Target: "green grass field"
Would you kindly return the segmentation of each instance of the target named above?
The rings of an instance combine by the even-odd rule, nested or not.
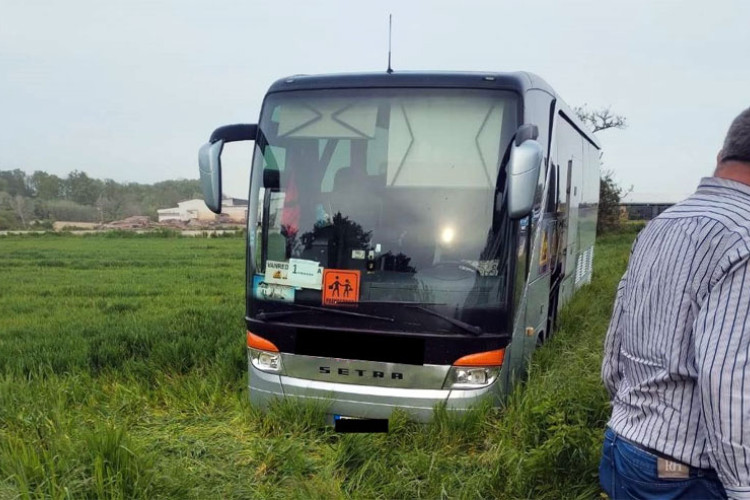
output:
[[[140,237],[126,238],[55,236],[0,238],[0,498],[442,498],[598,498],[597,468],[602,431],[609,411],[599,376],[602,344],[617,281],[625,266],[632,234],[600,238],[596,252],[594,282],[579,293],[562,315],[560,333],[535,354],[528,383],[518,387],[503,410],[481,408],[461,418],[439,411],[431,425],[413,424],[400,414],[394,417],[388,435],[339,435],[324,425],[324,408],[282,402],[265,415],[247,405],[244,322],[244,240],[240,238],[205,239]]]

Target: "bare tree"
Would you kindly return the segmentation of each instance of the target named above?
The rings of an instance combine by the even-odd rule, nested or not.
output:
[[[99,215],[99,223],[102,224],[104,223],[104,215],[105,209],[108,203],[108,199],[102,194],[100,194],[97,199],[95,205]]]
[[[603,170],[600,181],[600,193],[598,210],[597,233],[609,232],[620,228],[620,205],[622,197],[632,191],[632,186],[626,192],[614,181],[612,171]],[[582,107],[576,107],[575,111],[579,119],[591,128],[593,133],[609,129],[624,129],[627,125],[625,116],[612,113],[610,107],[590,110],[585,103]]]
[[[18,218],[19,218],[24,229],[25,229],[29,226],[27,221],[33,217],[33,201],[20,195],[16,195],[15,197],[9,197],[8,202]]]
[[[594,133],[612,128],[623,129],[627,127],[627,120],[624,116],[612,113],[610,107],[590,110],[585,103],[583,106],[573,108],[579,119],[589,126]]]

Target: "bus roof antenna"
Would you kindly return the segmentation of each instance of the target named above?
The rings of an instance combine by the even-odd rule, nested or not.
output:
[[[391,64],[391,50],[392,28],[392,14],[389,14],[389,36],[388,43],[389,41],[388,56],[388,64],[387,73],[389,74],[393,73],[393,70]]]

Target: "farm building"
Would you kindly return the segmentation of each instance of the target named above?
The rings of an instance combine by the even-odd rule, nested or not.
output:
[[[621,203],[621,211],[626,213],[629,220],[651,220],[676,203],[685,199],[688,195],[680,195],[661,193],[629,193],[622,198]]]
[[[158,221],[161,222],[172,220],[176,220],[186,222],[193,220],[207,222],[221,219],[228,222],[245,223],[247,219],[248,201],[243,199],[233,198],[224,198],[222,201],[222,215],[218,216],[209,210],[202,199],[193,199],[179,202],[177,207],[158,210]]]

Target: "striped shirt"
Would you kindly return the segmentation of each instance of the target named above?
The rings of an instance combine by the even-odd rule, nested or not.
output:
[[[670,208],[648,224],[634,243],[627,269],[618,287],[613,315],[606,338],[602,377],[612,401],[613,410],[608,425],[619,435],[692,466],[716,470],[730,497],[750,498],[750,186],[729,180],[713,177],[703,179],[695,193],[684,201]]]

